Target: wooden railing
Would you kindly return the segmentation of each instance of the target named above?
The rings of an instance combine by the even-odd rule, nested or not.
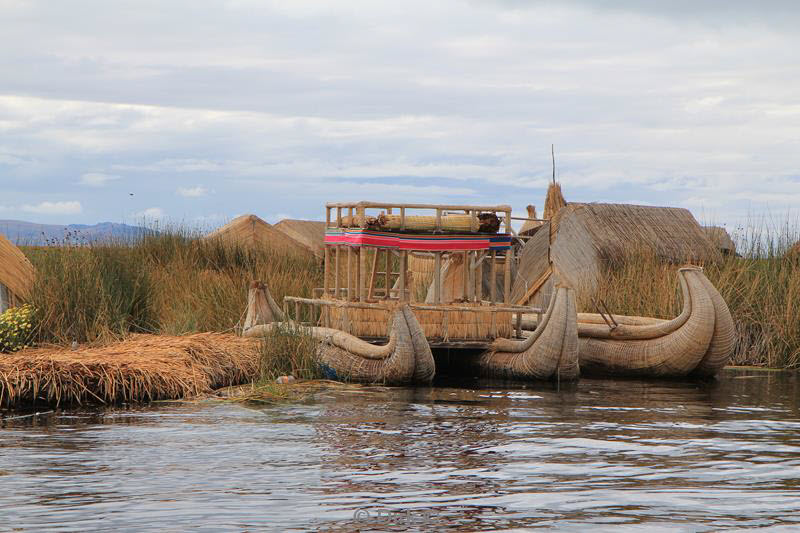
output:
[[[335,327],[329,312],[329,308],[360,309],[392,311],[397,306],[386,302],[364,302],[285,296],[283,306],[284,318],[300,325],[329,327]],[[531,314],[537,314],[537,324],[541,322],[543,310],[537,307],[518,305],[489,305],[489,302],[483,302],[487,305],[460,305],[456,304],[440,305],[433,305],[417,303],[407,303],[412,310],[433,311],[443,312],[443,322],[446,322],[446,316],[448,312],[464,312],[492,314],[492,328],[491,333],[496,337],[497,327],[494,317],[497,313],[510,313],[515,316],[515,332],[517,337],[522,337],[522,315],[526,313]]]

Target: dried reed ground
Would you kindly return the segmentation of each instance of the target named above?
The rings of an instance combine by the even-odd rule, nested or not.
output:
[[[262,352],[259,341],[230,334],[202,333],[182,337],[147,335],[133,335],[127,340],[106,345],[72,350],[56,347],[30,349],[0,357],[0,405],[5,406],[21,404],[45,404],[49,405],[99,403],[104,404],[181,398],[195,395],[218,388],[252,381],[258,377]]]

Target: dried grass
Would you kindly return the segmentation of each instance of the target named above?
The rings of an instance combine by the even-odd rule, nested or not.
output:
[[[257,279],[266,282],[278,302],[286,295],[311,296],[313,287],[322,285],[322,269],[312,255],[304,252],[300,255],[289,253],[282,247],[251,247],[216,239],[202,239],[190,231],[176,230],[147,235],[137,241],[85,246],[70,245],[24,249],[40,272],[32,290],[32,302],[37,310],[38,331],[36,341],[69,345],[72,341],[97,343],[120,340],[130,333],[157,333],[176,335],[205,331],[230,331],[242,318],[250,282]]]
[[[735,323],[737,338],[732,364],[795,368],[800,367],[800,262],[784,255],[780,247],[765,249],[751,249],[744,257],[728,256],[720,263],[706,267],[705,273],[728,304]],[[594,297],[603,299],[614,314],[672,318],[680,312],[681,300],[674,266],[666,265],[652,255],[639,253],[604,273]],[[583,295],[579,302],[579,311],[595,312],[590,295]]]
[[[52,405],[98,403],[107,404],[181,398],[207,392],[213,389],[251,381],[259,375],[261,352],[259,341],[229,334],[204,333],[181,337],[135,335],[125,341],[98,347],[89,347],[73,350],[56,347],[35,348],[0,357],[0,406],[42,403]]]

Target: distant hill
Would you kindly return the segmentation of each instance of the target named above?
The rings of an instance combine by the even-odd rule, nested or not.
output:
[[[108,222],[104,222],[93,225],[75,224],[64,225],[46,224],[40,224],[15,220],[0,220],[0,234],[4,235],[11,241],[19,245],[41,246],[51,244],[58,244],[67,241],[75,243],[84,243],[114,240],[128,240],[140,237],[143,233],[153,231],[142,227]]]

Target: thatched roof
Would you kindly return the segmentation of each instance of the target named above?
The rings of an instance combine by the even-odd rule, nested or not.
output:
[[[710,240],[723,254],[735,255],[736,251],[736,245],[725,228],[717,226],[704,226],[703,229]]]
[[[285,219],[272,226],[276,229],[284,233],[299,243],[307,248],[319,258],[323,258],[325,248],[324,244],[325,226],[325,222],[303,220]]]
[[[307,249],[285,234],[255,215],[250,214],[237,217],[227,224],[207,235],[207,239],[218,239],[237,244],[259,248],[267,248],[290,252],[299,253],[305,255],[309,253]]]
[[[524,223],[518,233],[519,235],[528,236],[532,235],[542,226],[543,222],[539,221],[532,220],[528,220],[524,222]],[[527,209],[528,219],[538,219],[537,214],[535,206],[529,204],[526,209]]]
[[[661,261],[678,264],[689,263],[701,264],[720,261],[722,256],[687,209],[616,204],[586,204],[570,203],[559,211],[553,219],[548,222],[523,246],[518,273],[512,292],[512,300],[516,303],[530,301],[530,296],[552,285],[552,277],[547,275],[551,263],[561,282],[577,290],[593,290],[602,270],[639,252],[652,254]]]
[[[30,296],[31,289],[35,275],[35,271],[33,266],[25,256],[22,251],[1,234],[0,236],[0,283],[6,286],[13,296],[21,300],[27,300]]]
[[[557,214],[559,210],[567,205],[567,203],[562,193],[560,183],[554,183],[549,184],[545,201],[543,218],[548,220],[552,218]]]

